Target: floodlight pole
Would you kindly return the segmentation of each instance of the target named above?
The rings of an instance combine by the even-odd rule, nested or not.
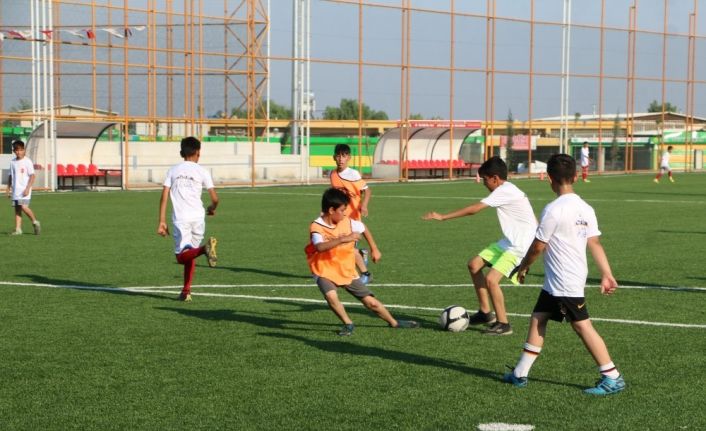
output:
[[[559,150],[563,153],[568,152],[568,132],[569,88],[570,58],[571,32],[571,0],[564,0],[562,36],[562,50],[561,93],[561,109],[560,146]]]

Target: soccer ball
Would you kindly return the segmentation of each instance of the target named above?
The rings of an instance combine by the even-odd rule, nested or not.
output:
[[[457,305],[453,305],[444,309],[439,318],[439,325],[445,330],[453,332],[462,332],[469,326],[469,316],[466,309]]]

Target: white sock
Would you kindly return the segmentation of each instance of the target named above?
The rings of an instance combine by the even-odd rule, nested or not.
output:
[[[620,375],[620,374],[617,369],[613,362],[609,362],[609,363],[602,365],[598,367],[600,373],[612,379],[617,379]]]
[[[539,355],[541,351],[541,347],[534,346],[526,342],[523,350],[516,366],[513,373],[514,373],[515,377],[527,377],[531,367]]]

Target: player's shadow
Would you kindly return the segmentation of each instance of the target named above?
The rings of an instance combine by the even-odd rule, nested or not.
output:
[[[302,279],[311,279],[311,274],[295,274],[278,271],[265,270],[258,268],[240,267],[236,267],[218,266],[214,269],[226,270],[231,271],[237,273],[251,273],[273,277],[295,278]]]
[[[59,288],[68,289],[90,291],[113,294],[132,295],[137,295],[161,299],[165,299],[165,295],[156,294],[145,292],[137,292],[121,290],[111,285],[100,285],[79,281],[54,278],[50,278],[45,276],[33,274],[18,274],[17,276],[25,278],[34,283],[51,285]]]
[[[311,326],[331,326],[323,323],[304,322],[297,320],[293,320],[271,317],[271,314],[256,315],[258,314],[237,312],[231,309],[221,309],[215,310],[184,308],[162,307],[156,307],[157,310],[174,312],[186,316],[211,321],[227,321],[244,323],[267,328],[294,330],[303,330],[312,331]]]
[[[478,368],[468,366],[460,362],[452,361],[406,352],[393,350],[372,346],[365,346],[347,342],[341,342],[342,338],[334,341],[326,341],[310,339],[305,337],[292,334],[276,333],[264,333],[259,335],[275,338],[293,340],[298,341],[317,349],[327,352],[333,353],[366,356],[373,357],[416,365],[429,366],[443,368],[459,372],[497,380],[501,377],[500,373]]]
[[[267,303],[290,306],[292,309],[280,312],[292,313],[321,311],[330,309],[325,303],[308,303],[285,301],[273,299],[263,300]],[[436,321],[421,318],[418,316],[414,316],[403,313],[398,313],[393,310],[391,312],[394,318],[398,320],[414,320],[424,327],[428,327],[437,326]],[[346,312],[350,315],[357,315],[369,317],[373,317],[376,315],[362,306],[346,306]]]

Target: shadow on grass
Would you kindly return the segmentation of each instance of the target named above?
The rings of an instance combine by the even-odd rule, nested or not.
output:
[[[425,356],[413,353],[392,350],[371,346],[363,346],[347,342],[339,338],[335,341],[328,341],[316,340],[292,334],[276,333],[264,333],[259,335],[275,338],[294,340],[326,352],[373,357],[416,365],[428,366],[442,368],[493,380],[501,382],[503,374],[498,372],[468,366],[463,363]],[[572,383],[561,382],[544,379],[530,379],[534,382],[538,382],[560,386],[584,389],[585,386]]]
[[[99,292],[112,294],[135,295],[161,299],[169,298],[166,295],[122,290],[110,285],[100,285],[79,281],[54,278],[33,274],[18,274],[17,277],[23,277],[34,283],[41,284],[46,284],[65,289],[82,290]]]
[[[260,275],[264,275],[274,277],[294,278],[301,279],[305,279],[310,280],[312,275],[308,274],[295,274],[276,271],[265,270],[257,268],[239,267],[232,267],[218,266],[214,269],[227,270],[237,273],[252,273]]]
[[[450,361],[412,353],[392,350],[371,346],[363,346],[348,342],[342,342],[343,338],[335,341],[328,341],[316,340],[291,334],[275,333],[260,334],[268,337],[293,340],[301,342],[312,347],[326,352],[373,357],[416,365],[429,366],[447,369],[457,371],[461,373],[474,375],[494,380],[498,380],[502,377],[500,373],[478,368],[470,367],[460,362]]]
[[[182,315],[211,321],[228,321],[244,323],[275,329],[304,330],[311,331],[311,328],[294,328],[286,325],[327,326],[331,326],[324,323],[303,322],[296,320],[291,320],[269,317],[265,317],[270,315],[257,315],[250,313],[249,314],[237,312],[231,309],[223,309],[215,310],[183,308],[161,307],[156,307],[157,310],[175,312]]]
[[[282,311],[287,313],[300,312],[309,312],[325,310],[329,309],[327,305],[323,303],[308,303],[284,301],[273,299],[265,300],[263,302],[275,304],[291,306],[297,308],[289,311]],[[423,327],[430,328],[439,326],[436,320],[422,319],[419,316],[396,312],[392,310],[389,310],[395,319],[400,320],[415,320]],[[371,317],[375,317],[375,314],[365,308],[361,306],[346,306],[346,312],[351,316],[355,315]]]

